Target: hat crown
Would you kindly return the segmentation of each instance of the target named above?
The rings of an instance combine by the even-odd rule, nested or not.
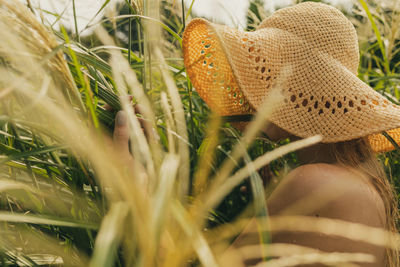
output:
[[[263,21],[257,29],[270,28],[276,28],[290,32],[303,40],[319,51],[328,54],[338,61],[356,75],[359,63],[359,55],[357,34],[355,29],[351,22],[337,9],[325,4],[310,2],[306,2],[294,6],[281,9],[277,11],[271,16]]]

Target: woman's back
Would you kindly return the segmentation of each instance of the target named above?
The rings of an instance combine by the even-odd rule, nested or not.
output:
[[[293,170],[278,187],[268,200],[270,215],[304,215],[316,217],[337,219],[379,228],[386,228],[386,220],[385,209],[383,201],[369,179],[360,173],[338,165],[317,163],[304,165]],[[372,254],[376,257],[376,264],[366,264],[361,266],[381,266],[385,258],[385,248],[371,245],[342,238],[317,234],[289,232],[291,233],[278,233],[272,236],[272,241],[276,243],[291,243],[319,249],[328,252],[356,252]]]
[[[386,219],[384,202],[368,178],[361,173],[336,164],[315,163],[303,165],[290,172],[277,187],[268,199],[268,207],[270,216],[281,215],[307,216],[336,219],[379,228],[386,228]],[[362,253],[372,254],[375,258],[375,263],[363,264],[359,266],[372,267],[383,266],[386,254],[385,248],[332,235],[330,236],[318,233],[288,231],[272,233],[272,243],[283,243],[304,246],[317,249],[323,252]],[[259,237],[255,230],[257,227],[254,220],[247,227],[234,243],[233,247],[237,248],[246,246],[259,244]],[[253,265],[262,259],[258,258],[247,261],[245,265]],[[324,265],[303,265],[307,266],[326,266]]]

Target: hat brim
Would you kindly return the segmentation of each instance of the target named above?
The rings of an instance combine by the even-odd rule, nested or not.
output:
[[[390,102],[362,81],[339,62],[328,55],[315,50],[306,43],[289,33],[274,29],[266,29],[254,32],[244,32],[223,26],[213,24],[203,19],[194,19],[188,25],[184,33],[183,42],[184,63],[187,73],[199,95],[212,109],[222,115],[238,115],[254,113],[262,104],[270,88],[282,69],[283,63],[290,62],[293,68],[291,77],[285,84],[282,89],[285,100],[272,114],[270,121],[287,131],[299,137],[306,137],[321,133],[324,143],[345,141],[368,136],[372,149],[376,152],[392,151],[394,147],[380,132],[387,131],[396,142],[400,141],[400,108]]]
[[[226,53],[218,35],[218,32],[211,23],[203,19],[193,19],[187,26],[183,35],[183,55],[186,71],[194,87],[200,96],[210,107],[214,111],[223,116],[250,114],[255,112],[254,108],[245,97],[242,90],[238,86],[237,81]]]

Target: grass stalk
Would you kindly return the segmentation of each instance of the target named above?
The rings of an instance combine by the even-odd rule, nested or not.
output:
[[[143,20],[150,25],[153,24],[157,25],[170,34],[177,40],[178,40],[181,46],[182,42],[182,39],[180,35],[164,23],[158,19],[142,15],[134,14],[130,15],[120,15],[113,18],[113,19],[118,20],[122,20],[126,19],[130,17]],[[108,18],[100,21],[92,25],[87,29],[93,29],[97,27],[106,22],[108,22],[111,20]],[[145,41],[143,37],[145,32],[147,32],[147,29],[146,31],[144,26],[141,31],[143,36],[142,35],[143,51],[143,55],[145,54],[144,50],[145,46]]]
[[[168,142],[168,149],[169,153],[174,154],[176,153],[176,149],[175,147],[176,145],[173,137],[172,132],[176,132],[176,127],[168,100],[167,95],[165,92],[161,92],[161,103],[163,110],[164,113],[166,117],[167,138]]]
[[[128,62],[130,66],[131,64],[131,58],[132,40],[132,17],[129,17],[128,20],[129,25],[128,26],[128,32],[129,30],[128,39]],[[129,9],[129,15],[131,15],[131,12],[132,0],[129,0],[129,6],[128,11]]]
[[[161,20],[158,8],[161,2],[155,0],[145,1],[143,10],[139,1],[125,0],[124,8],[129,5],[129,14],[107,19],[120,21],[113,30],[119,30],[128,36],[128,47],[118,47],[101,26],[95,33],[104,45],[85,49],[85,38],[78,32],[76,4],[73,0],[76,40],[70,40],[64,28],[57,36],[66,43],[59,45],[42,25],[33,23],[33,17],[12,1],[0,0],[0,27],[0,36],[7,42],[0,42],[0,82],[8,85],[1,93],[0,109],[9,107],[8,115],[0,115],[0,168],[1,172],[0,191],[9,200],[1,203],[0,219],[3,220],[1,247],[4,251],[4,261],[21,259],[28,264],[35,265],[30,256],[36,249],[40,253],[50,253],[49,242],[44,241],[47,233],[58,238],[51,243],[57,250],[51,253],[65,260],[64,265],[93,266],[180,266],[190,264],[208,266],[231,266],[220,261],[221,254],[230,245],[229,241],[237,235],[250,220],[243,219],[234,220],[230,214],[238,210],[236,198],[251,198],[250,192],[236,193],[236,187],[249,177],[254,203],[244,212],[243,217],[254,210],[258,225],[252,229],[259,234],[264,258],[281,256],[281,261],[268,261],[265,265],[281,266],[288,263],[346,263],[355,259],[369,261],[368,255],[320,254],[316,251],[297,246],[270,245],[267,230],[276,231],[289,230],[343,236],[381,246],[397,248],[390,233],[319,218],[268,217],[264,188],[257,170],[278,157],[295,150],[320,141],[318,137],[297,141],[267,153],[251,145],[281,97],[273,94],[256,115],[241,117],[252,121],[241,139],[224,127],[220,132],[221,123],[238,120],[238,117],[211,117],[208,123],[204,122],[207,109],[185,76],[177,40],[181,43],[181,33],[191,12],[194,0],[187,10],[181,0],[182,10],[178,7],[167,5],[165,10],[169,21]],[[383,81],[396,85],[399,76],[390,73],[386,62],[378,53],[384,44],[382,35],[376,44],[364,53],[369,57],[365,79],[381,88]],[[133,160],[128,153],[123,155],[113,146],[109,132],[101,132],[100,121],[112,128],[115,112],[121,108],[127,112]],[[146,136],[128,98],[131,93],[140,107],[143,118],[156,130],[155,137]],[[8,24],[3,24],[3,8],[8,5],[15,6]],[[297,202],[291,209],[308,208],[309,198]],[[257,250],[252,247],[235,250],[236,256],[242,253],[246,256]],[[277,92],[290,70],[285,69],[276,86]],[[139,56],[132,49],[136,40],[139,45]],[[15,63],[15,70],[3,67],[9,62]],[[97,15],[112,1],[105,0]],[[207,226],[222,221],[227,223],[213,228]],[[135,20],[138,35],[133,37],[132,30]],[[38,189],[30,179],[31,173],[36,177]],[[163,45],[173,56],[165,58]],[[16,101],[20,95],[29,101],[25,103]],[[188,201],[189,188],[193,184],[193,193]],[[107,102],[115,111],[104,110]],[[166,31],[165,39],[161,39],[160,30]],[[203,136],[205,128],[207,137],[198,145]],[[218,222],[209,220],[210,212]],[[106,19],[94,25],[107,24]],[[73,89],[71,96],[63,91]],[[142,183],[142,178],[148,178],[148,184]],[[326,194],[318,200],[329,200]],[[377,69],[384,69],[384,78]],[[1,54],[1,49],[12,52]],[[190,148],[195,158],[190,159]],[[14,225],[26,229],[28,234]],[[28,240],[29,234],[37,238]],[[84,257],[91,254],[91,261]],[[268,144],[268,150],[276,146]],[[163,142],[157,140],[159,133]],[[193,172],[194,181],[189,181]],[[188,126],[191,132],[189,141]]]
[[[389,63],[387,56],[386,50],[379,30],[377,26],[371,13],[367,4],[364,0],[360,0],[360,3],[364,9],[370,22],[374,32],[377,39],[378,44],[382,54],[384,65],[384,67],[386,74],[390,74],[391,73]]]
[[[264,186],[262,179],[257,171],[249,171],[250,175],[250,183],[252,191],[253,197],[253,202],[255,218],[257,225],[258,229],[260,244],[263,245],[269,244],[272,240],[268,231],[264,231],[261,229],[268,225],[268,213],[267,204]],[[246,165],[250,169],[254,168],[253,164],[248,154],[246,154],[244,158]],[[267,256],[263,252],[262,258],[264,261],[268,260]]]
[[[175,83],[169,74],[166,70],[167,66],[164,60],[164,58],[160,50],[156,49],[155,53],[158,59],[161,63],[161,70],[162,76],[166,85],[167,91],[171,101],[175,118],[178,136],[181,137],[177,140],[178,146],[178,151],[180,158],[181,162],[179,170],[179,180],[180,186],[179,195],[181,200],[188,195],[189,187],[190,168],[189,157],[189,150],[187,144],[188,138],[185,115],[183,107],[179,93]]]
[[[192,245],[196,252],[202,265],[206,267],[218,267],[219,265],[216,260],[206,240],[201,232],[197,228],[196,222],[190,221],[189,218],[191,217],[186,214],[186,210],[183,208],[179,202],[174,202],[171,207],[172,211],[180,226],[188,237],[188,238],[192,240]]]
[[[137,35],[138,41],[139,53],[139,57],[142,58],[143,58],[143,48],[142,31],[142,27],[139,18],[136,18],[136,23]],[[142,66],[141,71],[141,80],[143,84],[144,88],[145,86],[145,85],[144,81],[146,80],[144,68]]]
[[[192,94],[192,86],[187,74],[187,84],[188,84],[187,88],[188,100],[189,108],[190,120],[191,134],[191,138],[190,142],[193,144],[194,148],[198,147],[197,141],[195,137],[194,117],[193,113]],[[181,1],[182,17],[182,26],[180,30],[179,29],[179,33],[184,31],[185,29],[186,24],[185,7],[184,0]],[[197,153],[193,153],[194,156]]]
[[[185,29],[186,23],[185,11],[185,7],[184,0],[181,0],[182,17],[182,31],[186,30]]]
[[[122,229],[124,228],[124,224],[127,217],[129,209],[126,203],[121,202],[113,204],[113,205],[108,213],[103,220],[100,230],[96,239],[95,247],[91,261],[89,267],[109,267],[114,266],[114,261],[117,255],[117,251],[119,247],[121,240],[123,237]]]
[[[394,147],[397,151],[400,151],[400,147],[398,143],[385,131],[386,132],[382,132],[382,136],[383,134]]]
[[[78,42],[80,42],[80,37],[78,29],[77,16],[76,9],[75,0],[72,0],[73,6],[73,10],[74,24],[76,37]]]
[[[26,166],[28,173],[31,178],[33,183],[37,189],[39,189],[39,185],[35,174],[32,169],[32,167],[30,163],[25,157],[20,157],[24,159],[23,160]],[[10,127],[12,130],[14,135],[19,139],[20,137],[18,130],[14,122],[11,121],[10,123]],[[26,152],[26,149],[24,144],[23,143],[15,142],[15,147],[21,151],[22,153]]]
[[[0,212],[0,221],[5,222],[23,223],[38,224],[50,225],[66,227],[76,227],[88,229],[98,229],[98,225],[96,224],[85,222],[74,221],[70,219],[60,219],[56,217],[39,215],[24,214],[20,214],[12,212]]]

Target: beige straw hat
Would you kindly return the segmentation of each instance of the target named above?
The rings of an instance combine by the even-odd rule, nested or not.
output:
[[[306,137],[321,134],[325,143],[345,141],[367,136],[375,152],[392,151],[393,146],[381,133],[386,130],[394,140],[400,141],[400,107],[390,102],[358,78],[359,53],[357,36],[354,26],[340,11],[333,7],[320,3],[306,2],[294,6],[281,9],[262,22],[255,32],[244,32],[224,26],[211,23],[203,19],[194,19],[188,24],[183,37],[183,46],[184,62],[188,74],[197,92],[208,105],[223,116],[251,114],[261,106],[265,98],[269,95],[271,87],[286,64],[291,66],[290,74],[281,86],[284,101],[271,113],[270,122],[299,137]]]

